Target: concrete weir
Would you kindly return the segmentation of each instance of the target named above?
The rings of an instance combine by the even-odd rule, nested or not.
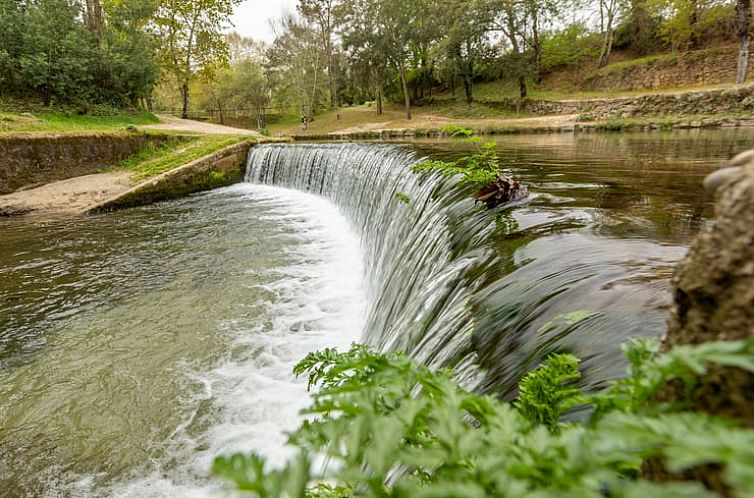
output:
[[[241,181],[244,177],[248,153],[252,142],[242,142],[196,160],[140,183],[125,192],[86,210],[88,212],[97,212],[110,211],[149,204],[155,202],[178,198],[192,193],[228,185]]]

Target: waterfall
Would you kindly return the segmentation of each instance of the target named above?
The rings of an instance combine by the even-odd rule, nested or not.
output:
[[[322,196],[338,206],[361,240],[369,309],[362,341],[381,351],[398,350],[433,368],[452,367],[465,387],[512,398],[520,378],[552,352],[571,352],[582,358],[583,387],[590,389],[622,374],[625,366],[619,345],[632,335],[657,336],[663,330],[667,312],[662,303],[669,301],[669,282],[654,275],[667,273],[683,253],[683,248],[648,240],[605,237],[599,230],[604,217],[600,210],[568,207],[569,199],[534,193],[525,203],[513,203],[488,210],[472,201],[472,193],[455,187],[455,180],[436,174],[411,174],[410,167],[422,158],[411,146],[385,144],[257,145],[249,153],[246,181],[290,188]]]
[[[472,246],[464,248],[452,236],[449,226],[479,219],[478,210],[471,199],[451,187],[453,183],[433,175],[417,175],[409,171],[410,166],[419,160],[417,153],[394,145],[329,144],[324,145],[266,145],[253,148],[249,154],[246,181],[288,187],[325,197],[339,207],[361,237],[366,273],[369,307],[363,341],[381,351],[400,350],[433,368],[452,366],[473,386],[475,355],[470,347],[474,324],[470,303],[472,292],[466,274],[483,257],[485,252]],[[408,196],[408,204],[400,199],[398,194]]]

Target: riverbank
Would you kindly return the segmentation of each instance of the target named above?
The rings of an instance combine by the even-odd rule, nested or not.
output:
[[[672,116],[657,118],[618,118],[588,122],[579,122],[579,115],[569,115],[513,120],[493,124],[470,122],[462,124],[449,123],[441,127],[423,128],[387,128],[366,126],[361,128],[325,134],[294,134],[291,138],[296,141],[333,141],[378,140],[437,138],[451,138],[455,136],[459,128],[464,128],[472,131],[474,135],[480,136],[542,134],[621,132],[636,132],[709,129],[754,128],[754,117],[706,116]]]
[[[320,115],[302,131],[299,123],[286,121],[270,126],[270,130],[277,135],[292,135],[296,140],[367,139],[446,136],[445,128],[462,126],[473,130],[478,134],[535,133],[583,131],[631,131],[753,126],[754,122],[754,85],[640,93],[594,98],[566,99],[503,99],[475,102],[469,105],[450,100],[438,100],[413,108],[413,119],[406,120],[401,106],[387,105],[380,116],[373,106],[367,105],[328,111]]]
[[[138,199],[148,202],[224,185],[236,181],[241,177],[247,151],[252,144],[264,139],[252,131],[169,118],[157,124],[150,119],[144,127],[126,130],[49,132],[39,131],[0,133],[0,149],[4,158],[0,172],[0,204],[0,216],[14,216],[32,214],[75,214],[99,209],[106,205],[109,210],[120,205],[117,201],[127,195],[131,205]]]

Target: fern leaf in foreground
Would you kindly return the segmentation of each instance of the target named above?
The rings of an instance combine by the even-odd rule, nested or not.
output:
[[[450,372],[435,373],[399,354],[380,355],[359,344],[343,353],[330,349],[308,355],[295,368],[296,375],[308,376],[310,389],[316,387],[308,419],[289,437],[299,454],[282,469],[269,469],[261,456],[234,455],[216,459],[214,474],[228,481],[233,488],[261,498],[330,498],[503,497],[507,498],[594,497],[643,498],[647,497],[706,498],[716,497],[699,482],[659,483],[643,479],[640,469],[649,458],[663,461],[670,472],[681,472],[711,464],[722,469],[720,476],[733,498],[751,497],[754,486],[754,431],[707,415],[674,411],[674,407],[654,406],[653,395],[669,379],[681,379],[691,385],[710,363],[754,370],[754,341],[722,342],[680,347],[660,356],[655,341],[639,340],[623,348],[630,363],[626,378],[611,383],[602,392],[586,395],[573,384],[579,379],[578,360],[571,355],[554,355],[522,380],[519,399],[512,404],[466,391],[455,382]],[[593,408],[591,416],[578,423],[562,423],[563,413],[577,407]],[[325,470],[312,468],[312,460],[322,457],[331,464]]]

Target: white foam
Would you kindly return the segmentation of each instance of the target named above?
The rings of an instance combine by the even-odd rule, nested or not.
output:
[[[267,283],[258,287],[275,296],[258,322],[230,327],[234,336],[232,354],[211,372],[190,372],[192,380],[203,385],[201,398],[210,403],[213,414],[209,428],[199,436],[188,434],[189,421],[176,428],[168,444],[170,457],[176,464],[167,469],[158,461],[149,474],[114,486],[110,491],[113,496],[134,497],[200,497],[217,495],[218,485],[207,478],[213,459],[218,455],[236,452],[256,452],[265,455],[272,465],[282,465],[293,453],[287,446],[285,432],[294,429],[300,422],[299,411],[310,404],[304,379],[295,379],[292,373],[293,365],[309,352],[327,347],[346,348],[360,338],[365,321],[366,303],[359,240],[335,205],[319,197],[278,187],[243,184],[231,188],[234,193],[243,193],[250,201],[268,206],[267,215],[290,225],[290,234],[279,235],[296,239],[285,256],[295,264],[263,270],[269,278]],[[259,269],[249,268],[250,273],[258,274]]]

